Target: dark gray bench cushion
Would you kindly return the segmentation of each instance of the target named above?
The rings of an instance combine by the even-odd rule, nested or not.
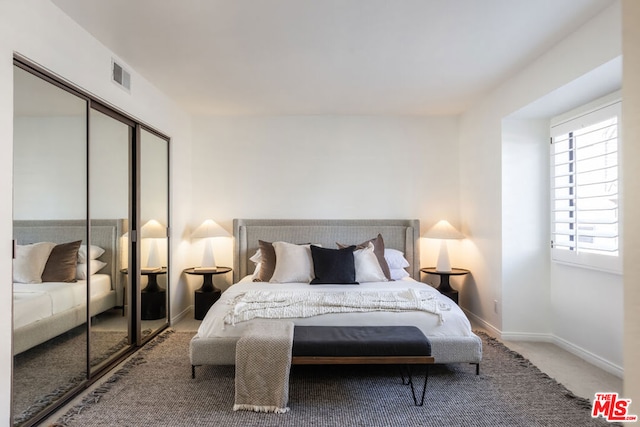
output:
[[[431,356],[431,346],[429,341],[419,328],[412,326],[295,326],[294,333],[292,356],[301,356],[338,357],[377,356]]]

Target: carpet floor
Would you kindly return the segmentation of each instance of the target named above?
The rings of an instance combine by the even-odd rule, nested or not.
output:
[[[76,386],[86,379],[86,326],[82,325],[69,331],[40,345],[14,356],[13,379],[13,403],[14,423],[19,424],[28,419],[62,397],[64,393]],[[95,367],[126,346],[126,332],[97,332],[93,331],[91,366]]]
[[[437,365],[431,368],[424,407],[413,406],[409,385],[402,385],[397,368],[381,366],[294,366],[291,373],[289,396],[290,412],[284,414],[258,413],[232,410],[234,399],[234,367],[207,366],[197,367],[195,379],[191,379],[188,346],[193,333],[168,331],[154,340],[131,359],[104,384],[56,421],[56,426],[195,426],[327,426],[600,426],[611,425],[601,418],[591,419],[589,400],[577,397],[518,354],[486,335],[482,335],[484,355],[480,375],[475,375],[475,367],[467,364]]]

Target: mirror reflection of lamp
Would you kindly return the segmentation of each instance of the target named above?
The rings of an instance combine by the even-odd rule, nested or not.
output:
[[[156,220],[151,219],[141,227],[141,238],[145,239],[149,239],[148,256],[146,264],[143,268],[143,270],[152,270],[162,268],[162,263],[158,246],[158,239],[163,239],[167,237],[167,232],[166,227]]]
[[[210,270],[215,271],[217,267],[215,261],[213,249],[212,240],[217,237],[230,237],[230,234],[223,228],[214,221],[209,218],[193,231],[191,237],[205,239],[205,246],[201,266],[196,268],[196,270]]]
[[[441,220],[427,231],[422,237],[433,239],[440,239],[440,249],[436,269],[439,272],[452,272],[448,253],[447,240],[458,239],[463,239],[466,237],[457,230],[446,220]]]

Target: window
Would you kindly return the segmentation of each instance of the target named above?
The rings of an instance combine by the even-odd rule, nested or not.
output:
[[[551,126],[551,255],[555,261],[614,272],[621,272],[619,200],[619,128],[621,105],[619,101],[601,106],[586,113]]]

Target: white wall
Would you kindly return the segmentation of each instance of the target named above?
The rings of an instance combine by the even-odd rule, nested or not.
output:
[[[623,46],[624,63],[623,86],[623,129],[624,141],[622,146],[623,172],[624,217],[632,220],[625,221],[624,238],[624,356],[625,366],[624,397],[632,400],[631,413],[636,415],[640,414],[640,344],[640,287],[637,282],[640,275],[640,222],[636,220],[640,217],[640,121],[636,118],[640,117],[640,42],[640,3],[635,0],[623,0],[623,29],[624,33]]]
[[[22,142],[14,147],[14,219],[86,219],[86,150],[86,116],[61,116],[55,117],[25,116],[14,119],[14,139]],[[128,218],[128,213],[129,127],[103,114],[91,111],[90,187],[90,209],[92,218]]]
[[[179,283],[182,268],[188,253],[187,240],[183,238],[188,220],[191,196],[189,178],[175,170],[187,170],[190,163],[190,128],[189,117],[172,102],[136,73],[132,72],[132,92],[128,94],[112,84],[109,78],[112,53],[83,30],[48,0],[33,0],[11,1],[1,0],[0,5],[0,143],[3,154],[0,158],[0,237],[7,244],[12,237],[12,223],[13,87],[13,54],[16,52],[27,57],[172,137],[172,175],[173,275],[172,303],[173,314],[178,314],[189,306],[188,289]],[[12,349],[7,343],[11,342],[11,287],[3,286],[0,290],[0,358],[0,424],[11,425],[10,410]],[[0,243],[0,282],[11,283],[11,245]]]
[[[443,217],[455,224],[458,220],[457,118],[350,116],[281,116],[277,117],[194,117],[193,128],[194,141],[192,174],[194,188],[193,227],[210,217],[231,232],[232,218],[417,218],[422,220],[423,231]],[[216,253],[216,259],[221,266],[231,262],[230,254]],[[427,244],[423,255],[425,262],[434,263]]]
[[[549,180],[548,167],[549,125],[547,120],[521,120],[509,118],[503,120],[502,129],[503,150],[502,155],[502,227],[503,251],[502,278],[503,282],[502,295],[502,336],[506,339],[514,330],[520,337],[526,336],[532,339],[550,333],[552,324],[549,279],[549,203],[548,190]]]
[[[14,147],[14,219],[86,219],[86,154],[86,122],[84,116],[67,116],[65,117],[19,117],[14,122],[14,137],[22,143]]]
[[[595,69],[614,60],[621,54],[621,24],[620,3],[616,2],[527,67],[504,83],[461,117],[460,137],[461,211],[463,230],[473,239],[466,249],[474,280],[465,282],[464,294],[471,295],[474,299],[464,299],[463,304],[473,316],[498,332],[521,333],[523,337],[538,328],[547,329],[537,323],[524,295],[534,295],[539,303],[544,292],[538,289],[539,281],[526,279],[527,269],[520,277],[512,268],[512,248],[516,238],[510,230],[513,218],[509,208],[516,199],[506,180],[521,179],[514,167],[502,163],[513,155],[514,145],[508,140],[503,144],[503,119]],[[608,362],[604,367],[613,368],[619,364],[621,351],[619,339],[613,330],[620,327],[619,317],[623,302],[617,287],[600,282],[600,292],[592,292],[588,285],[584,288],[585,294],[574,288],[570,293],[567,288],[549,288],[552,314],[552,331],[559,334],[559,344],[577,345],[584,351],[581,355],[592,354]],[[584,311],[578,316],[561,318],[567,325],[557,325],[559,313],[575,313],[578,305],[584,305],[587,311],[609,288],[614,290],[607,293],[608,307],[618,308],[600,315],[601,322],[609,326],[592,331],[591,342],[587,348],[584,343],[581,321],[587,315]],[[545,264],[542,260],[541,269],[536,278],[544,277]],[[493,299],[498,299],[499,313],[494,312]],[[598,282],[598,275],[590,275],[592,283]],[[546,227],[540,233],[547,233]],[[473,292],[467,292],[469,286]]]
[[[90,113],[90,138],[89,157],[90,189],[89,193],[90,203],[90,213],[92,218],[128,218],[129,192],[129,126],[122,123],[100,112],[93,110]]]
[[[558,344],[579,355],[591,362],[617,375],[622,376],[623,358],[623,309],[624,305],[622,276],[559,264],[551,262],[550,279],[554,338]]]

